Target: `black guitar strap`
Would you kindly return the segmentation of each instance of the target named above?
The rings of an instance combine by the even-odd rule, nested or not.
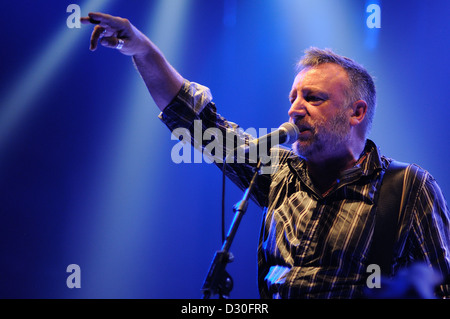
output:
[[[386,276],[390,275],[391,268],[393,260],[394,247],[399,227],[399,219],[403,194],[408,194],[409,190],[405,190],[403,185],[405,173],[408,164],[396,161],[392,161],[385,171],[382,181],[381,187],[378,193],[378,197],[375,218],[375,225],[371,247],[369,251],[368,261],[367,265],[376,264],[380,266],[381,273]]]

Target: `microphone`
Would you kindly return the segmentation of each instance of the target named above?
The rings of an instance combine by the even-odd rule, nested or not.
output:
[[[282,144],[291,144],[295,142],[298,138],[300,132],[298,128],[295,124],[288,122],[284,123],[276,130],[257,139],[250,141],[248,146],[245,149],[246,154],[250,148],[265,146],[267,147],[267,145],[272,146]]]
[[[244,150],[244,153],[248,153],[251,149],[258,150],[264,147],[265,151],[269,149],[273,146],[281,144],[291,144],[295,142],[298,138],[300,131],[296,125],[290,122],[282,123],[279,128],[272,132],[268,134],[264,135],[259,138],[250,141],[248,145],[243,145],[237,148],[238,149]]]
[[[299,129],[295,124],[288,122],[282,124],[279,128],[274,131],[259,138],[251,140],[248,145],[240,145],[234,148],[235,149],[226,156],[224,162],[227,163],[232,163],[236,160],[239,163],[245,163],[247,156],[250,161],[256,162],[258,158],[267,157],[271,147],[281,144],[292,144],[297,140],[300,133]]]

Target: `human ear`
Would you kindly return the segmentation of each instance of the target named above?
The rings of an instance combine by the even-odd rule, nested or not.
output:
[[[352,108],[353,112],[350,119],[350,123],[353,127],[359,124],[364,120],[367,110],[367,103],[363,100],[358,100],[353,103]]]

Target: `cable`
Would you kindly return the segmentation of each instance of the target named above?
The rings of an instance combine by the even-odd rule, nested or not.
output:
[[[221,217],[222,231],[221,229],[222,235],[222,244],[225,240],[225,191],[226,179],[225,168],[226,164],[226,160],[225,160],[222,167],[222,210]]]

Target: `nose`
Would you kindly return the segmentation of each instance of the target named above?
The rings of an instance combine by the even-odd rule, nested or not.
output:
[[[290,117],[295,123],[296,119],[305,117],[307,114],[307,109],[299,98],[297,98],[291,105],[291,106],[288,112],[289,117]]]

